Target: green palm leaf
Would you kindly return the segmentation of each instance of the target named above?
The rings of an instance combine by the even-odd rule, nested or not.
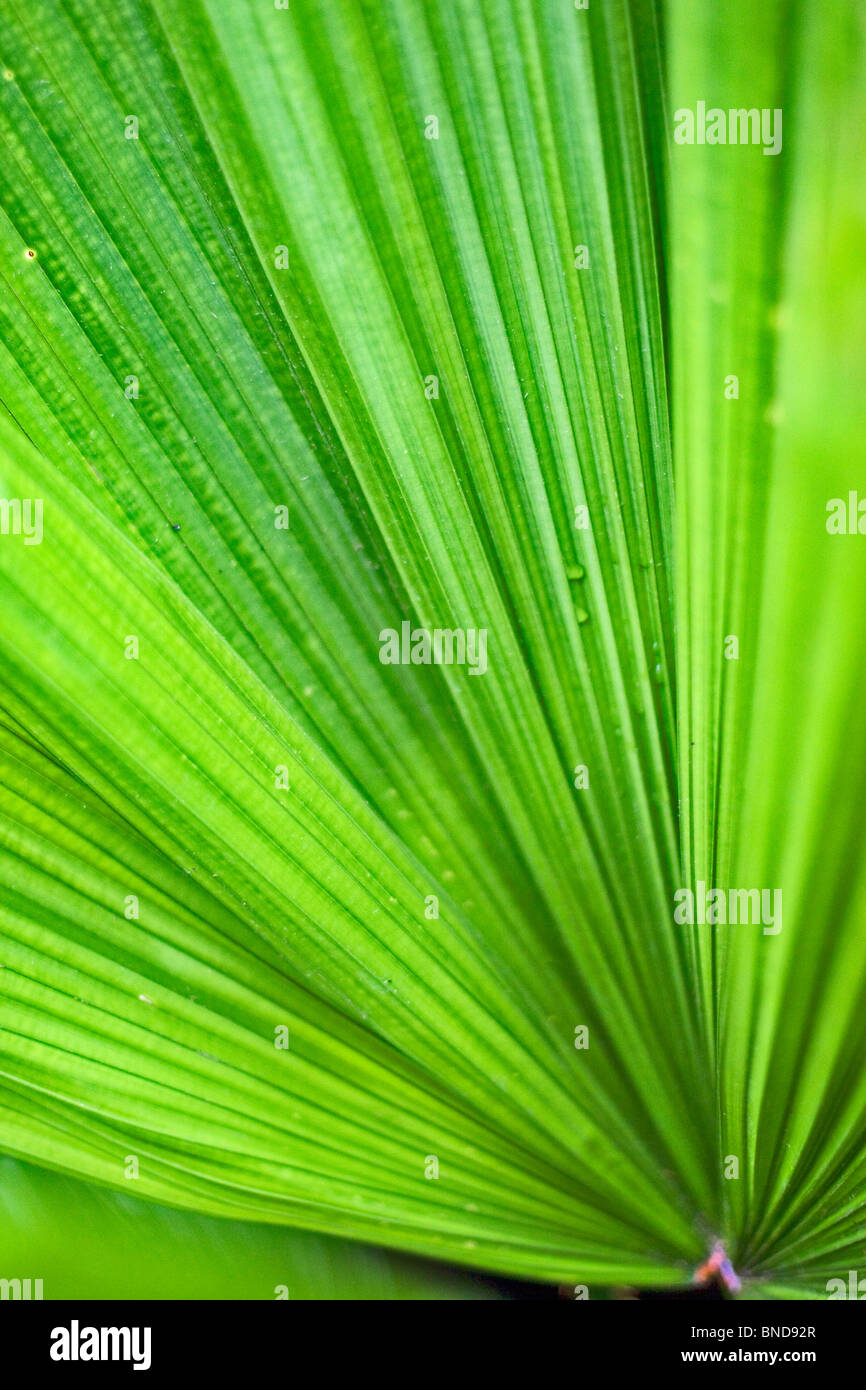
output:
[[[735,7],[618,0],[586,10],[528,0],[334,0],[85,3],[0,0],[3,19],[0,494],[44,502],[42,544],[1,536],[0,1147],[10,1154],[203,1213],[306,1227],[503,1272],[565,1282],[686,1281],[717,1235],[762,1287],[812,1287],[854,1258],[862,1190],[862,987],[857,600],[866,577],[855,540],[827,535],[825,500],[848,493],[861,405],[834,359],[863,360],[855,169],[862,122],[863,45],[841,3],[816,16],[777,0],[754,27]],[[670,111],[706,98],[725,106],[786,107],[785,150],[670,146]],[[700,883],[783,890],[784,931],[675,924],[674,893]],[[381,635],[403,625],[486,633],[484,662],[384,665]],[[829,166],[817,134],[828,124],[838,134]]]

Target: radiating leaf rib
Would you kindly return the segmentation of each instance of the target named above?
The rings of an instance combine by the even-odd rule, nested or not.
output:
[[[91,857],[106,858],[102,845],[112,828],[108,812],[88,813],[73,791],[75,785],[55,772],[46,788],[46,764],[41,797],[28,816],[17,813],[17,824],[34,820],[43,833],[2,828],[8,901],[3,914],[5,939],[2,981],[11,1036],[6,1035],[4,1072],[9,1076],[10,1056],[29,1086],[44,1086],[40,1056],[46,1046],[71,1049],[70,1066],[51,1061],[52,1085],[67,1099],[90,1108],[90,1095],[99,1095],[109,1122],[125,1115],[150,1162],[161,1133],[174,1132],[174,1144],[196,1142],[197,1169],[214,1170],[206,1151],[215,1145],[247,1156],[231,1180],[236,1187],[244,1170],[251,1211],[255,1189],[302,1194],[309,1183],[302,1170],[314,1163],[318,1192],[327,1191],[331,1208],[341,1206],[339,1181],[354,1173],[352,1192],[361,1193],[371,1182],[390,1192],[391,1211],[400,1191],[418,1190],[420,1149],[435,1148],[449,1168],[445,1209],[472,1196],[477,1201],[469,1210],[490,1209],[491,1193],[483,1174],[490,1162],[497,1175],[493,1212],[505,1199],[512,1234],[519,1223],[507,1193],[511,1184],[499,1157],[486,1159],[464,1116],[458,1120],[452,1139],[447,1138],[424,1090],[414,1093],[426,1116],[405,1126],[398,1097],[411,1095],[391,1067],[377,1084],[375,1054],[388,1060],[381,1047],[303,991],[286,997],[288,981],[280,979],[281,1003],[262,997],[271,970],[203,929],[200,918],[184,929],[166,889],[152,889],[141,905],[142,921],[132,923],[94,903],[99,897],[120,900],[122,881],[88,874],[88,897],[84,901],[78,833],[73,835],[66,867],[53,856],[53,876],[30,867],[44,845],[57,846],[57,826],[42,807],[47,800],[62,805],[65,821],[73,814],[91,832]],[[538,1182],[526,1170],[513,1197],[519,1207],[536,1208],[548,1229],[560,1222],[566,1230],[573,1220],[574,1198],[562,1197],[560,1216],[552,1215],[550,1181],[566,1182],[542,1168]],[[140,1045],[124,1062],[134,1079],[135,1110],[129,1113],[122,1094],[100,1069],[98,1086],[89,1085],[86,1055],[109,1062],[119,1082],[118,1061],[142,1027],[148,1028],[147,1063]],[[271,1038],[274,1018],[289,1020],[292,1044],[289,1056],[275,1054]],[[278,1074],[292,1079],[295,1095],[289,1112],[273,1085]],[[264,1142],[272,1161],[253,1178],[249,1172],[250,1156]],[[388,1106],[390,1140],[377,1137],[374,1117]],[[344,1044],[315,1030],[316,1018],[347,1034]],[[149,1099],[145,1076],[160,1077],[162,1104]],[[117,825],[113,837],[126,856],[135,846]],[[3,773],[6,786],[15,781],[17,759],[10,753]],[[256,1104],[251,1078],[257,1074],[270,1089]],[[207,904],[207,895],[186,878],[186,894]],[[241,1113],[267,1113],[267,1126],[246,1118],[237,1130]],[[467,1181],[458,1171],[467,1160],[482,1176]],[[327,1113],[330,1095],[337,1099],[346,1120]],[[142,844],[135,857],[163,864]],[[255,997],[240,983],[246,974],[257,983]],[[337,1168],[328,1150],[335,1144],[343,1150]],[[28,903],[29,926],[14,917]],[[187,951],[208,952],[200,967]],[[214,1102],[220,1107],[219,1130],[213,1131]],[[23,1070],[19,1044],[30,1037]],[[169,1097],[186,1092],[182,1111]],[[152,899],[158,895],[170,904],[170,915]],[[281,1169],[291,1153],[293,1166],[290,1178]],[[195,1103],[186,1076],[195,1073]],[[82,1008],[75,1010],[71,1001],[80,991]],[[312,1142],[302,1136],[323,1133],[329,1136]],[[65,957],[66,965],[51,964],[50,956]],[[490,1147],[492,1135],[480,1136],[481,1146]],[[65,875],[75,886],[60,888]],[[342,1079],[328,1072],[338,1064]],[[469,1218],[476,1236],[479,1218]],[[17,1001],[17,1012],[9,1014],[10,1001]],[[41,963],[33,970],[34,947]],[[360,1041],[365,1050],[362,1060],[356,1050]],[[378,1100],[369,1090],[379,1084]],[[15,938],[28,942],[23,952]],[[309,1110],[311,1097],[319,1120]],[[411,1148],[404,1150],[403,1130]]]

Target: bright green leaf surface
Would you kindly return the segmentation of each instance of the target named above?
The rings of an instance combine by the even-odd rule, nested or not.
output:
[[[42,544],[0,535],[0,1147],[10,1154],[122,1189],[137,1158],[136,1195],[209,1214],[303,1227],[541,1280],[662,1284],[684,1281],[719,1236],[752,1288],[813,1290],[847,1269],[862,1236],[866,947],[860,793],[865,749],[860,628],[866,577],[857,538],[828,535],[825,503],[856,488],[862,426],[864,36],[846,4],[767,3],[756,17],[729,0],[611,0],[580,11],[567,0],[293,0],[287,10],[263,0],[0,0],[4,73],[0,88],[0,495],[44,500]],[[698,104],[784,109],[783,149],[673,143],[673,111]],[[677,924],[673,894],[696,885],[782,890],[784,930]],[[402,626],[486,631],[484,663],[383,665],[380,633]]]
[[[438,1267],[325,1237],[234,1222],[219,1221],[163,1208],[6,1159],[0,1162],[0,1257],[11,1277],[42,1278],[42,1296],[47,1300],[183,1299],[188,1300],[487,1300],[498,1296],[495,1286],[477,1277],[444,1275]]]

